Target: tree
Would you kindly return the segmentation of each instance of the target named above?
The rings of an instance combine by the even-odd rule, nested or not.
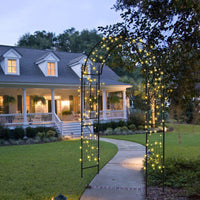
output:
[[[69,52],[80,53],[84,53],[88,54],[92,48],[96,43],[102,39],[102,35],[97,33],[95,29],[90,31],[88,30],[84,30],[80,32],[75,30],[75,28],[71,28],[66,30],[62,33],[57,36],[54,33],[50,32],[42,31],[38,31],[34,32],[34,34],[27,33],[22,36],[19,40],[17,44],[19,46],[23,47],[27,47],[43,49],[55,49]]]
[[[98,28],[106,35],[118,35],[122,34],[127,37],[140,38],[145,42],[146,46],[145,48],[153,54],[157,59],[157,64],[163,67],[165,78],[165,85],[168,90],[173,89],[170,98],[171,105],[178,105],[182,108],[182,112],[188,106],[196,95],[195,84],[199,82],[200,60],[200,1],[196,0],[179,0],[175,1],[167,0],[158,0],[154,1],[142,0],[141,1],[135,0],[117,0],[114,7],[117,11],[121,11],[123,22],[110,26]],[[154,45],[154,49],[150,47]]]
[[[55,43],[57,39],[54,33],[50,32],[47,32],[43,30],[44,31],[37,31],[32,35],[29,33],[24,34],[19,40],[17,44],[19,46],[23,47],[27,47],[43,49],[53,49],[51,48],[55,47]]]

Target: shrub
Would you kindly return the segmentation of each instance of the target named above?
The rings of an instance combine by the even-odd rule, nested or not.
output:
[[[12,145],[16,145],[17,143],[17,141],[13,139],[9,139],[9,143]]]
[[[130,123],[129,128],[131,131],[135,131],[136,129],[136,128],[135,124],[131,124]]]
[[[38,132],[36,136],[40,137],[40,139],[43,139],[45,136],[45,132]]]
[[[144,113],[140,111],[135,111],[137,112],[133,112],[131,113],[129,118],[131,118],[129,120],[133,123],[131,124],[135,124],[136,128],[137,127],[141,125],[143,125],[144,127],[145,123],[145,117]]]
[[[49,137],[49,140],[52,142],[56,142],[58,140],[57,137]]]
[[[51,137],[55,137],[56,133],[56,131],[50,130],[48,130],[46,134],[47,139],[48,138]]]
[[[50,139],[45,137],[43,139],[44,144],[45,143],[49,143],[50,141]]]
[[[144,126],[143,125],[139,125],[138,128],[139,130],[143,130],[144,128]]]
[[[105,132],[103,133],[106,135],[111,135],[113,133],[113,129],[111,128],[107,128]]]
[[[72,111],[68,110],[63,110],[62,113],[62,115],[71,115],[72,113]]]
[[[118,127],[114,129],[114,133],[118,135],[121,134],[121,127]]]
[[[35,128],[29,127],[27,127],[26,130],[26,136],[29,138],[34,138],[35,137],[37,133]]]
[[[17,145],[21,145],[24,144],[24,141],[21,139],[17,140],[16,143]]]
[[[126,126],[122,126],[124,127],[121,127],[121,130],[123,134],[127,134],[129,130]]]
[[[34,144],[35,142],[36,141],[32,138],[28,138],[26,141],[26,144]]]
[[[9,129],[2,126],[0,126],[0,139],[9,140],[10,136],[10,130]]]
[[[24,129],[21,127],[16,127],[14,130],[14,139],[19,140],[17,139],[22,139],[24,136]]]
[[[194,193],[199,194],[200,192],[200,178],[200,159],[194,160],[189,160],[181,158],[173,157],[175,158],[167,158],[165,161],[165,185],[174,188],[187,188],[191,194]],[[152,185],[161,185],[162,183],[162,173],[157,168],[152,170],[151,163],[149,163],[148,168],[149,172],[152,176],[149,176],[149,184]]]
[[[3,145],[4,144],[4,140],[2,139],[0,139],[0,145]]]
[[[35,140],[36,143],[41,143],[42,141],[40,137],[38,136],[36,136],[34,140]]]

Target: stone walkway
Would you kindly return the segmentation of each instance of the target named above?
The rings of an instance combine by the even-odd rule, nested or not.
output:
[[[145,200],[145,186],[143,173],[141,170],[145,152],[145,147],[139,144],[131,142],[113,139],[101,138],[101,141],[106,141],[115,144],[118,148],[118,152],[113,159],[108,162],[100,172],[101,173],[97,174],[90,184],[91,188],[90,189],[86,189],[82,196],[80,200]]]

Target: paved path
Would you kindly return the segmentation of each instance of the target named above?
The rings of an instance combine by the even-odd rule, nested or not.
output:
[[[95,178],[90,182],[91,189],[86,189],[82,196],[80,200],[145,200],[145,185],[144,181],[143,172],[141,171],[143,158],[144,160],[145,147],[139,144],[131,142],[113,139],[101,138],[101,140],[115,144],[118,148],[118,152],[113,159],[109,161]]]

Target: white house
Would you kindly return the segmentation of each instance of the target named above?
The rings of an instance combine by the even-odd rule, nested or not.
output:
[[[81,67],[84,63],[85,55],[80,53],[72,53],[49,50],[43,50],[27,48],[0,45],[0,123],[9,126],[15,126],[19,125],[23,126],[47,124],[55,125],[62,134],[68,134],[67,129],[69,129],[69,120],[71,126],[78,122],[80,110],[80,87]],[[101,120],[118,119],[127,119],[127,105],[126,90],[130,85],[120,82],[118,77],[108,66],[104,66],[103,73],[101,79],[105,84],[101,88]],[[112,110],[107,99],[109,95],[115,91],[122,101],[115,106]],[[5,97],[15,97],[16,102],[5,105]],[[68,119],[62,115],[63,111],[69,110],[73,112]],[[45,99],[45,105],[41,101],[35,102],[34,100],[36,96]]]

